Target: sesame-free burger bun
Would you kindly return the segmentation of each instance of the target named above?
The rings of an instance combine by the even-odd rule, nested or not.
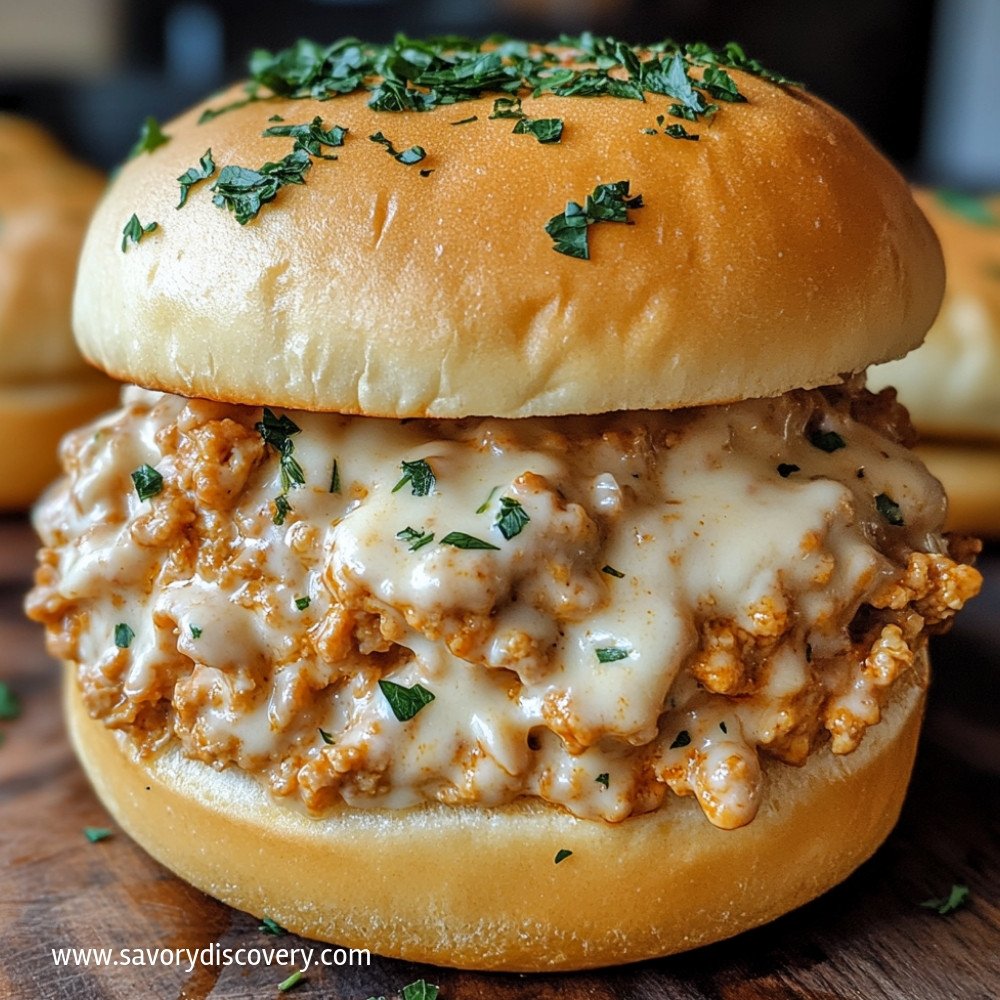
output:
[[[162,127],[170,141],[124,165],[93,219],[83,254],[74,306],[75,331],[85,355],[114,377],[171,392],[235,402],[399,417],[489,415],[512,417],[710,404],[835,382],[841,374],[902,354],[918,343],[938,308],[944,274],[937,242],[901,177],[847,119],[808,93],[731,70],[748,103],[727,105],[713,120],[687,126],[699,140],[674,139],[656,126],[670,99],[522,97],[526,116],[563,119],[562,141],[544,144],[512,130],[513,120],[490,119],[497,93],[420,113],[373,111],[366,91],[325,100],[270,98],[250,102],[198,124],[200,115],[246,97],[241,87],[215,97]],[[262,136],[276,116],[289,125],[313,120],[349,129],[335,160],[314,159],[302,184],[288,184],[245,225],[213,201],[212,187],[225,166],[259,167],[288,155],[293,139]],[[590,262],[555,252],[545,225],[572,201],[582,204],[597,186],[624,180],[645,205],[627,210],[629,223],[590,226]],[[194,186],[180,210],[178,178],[212,149],[214,176]],[[400,151],[420,145],[427,156],[407,166],[368,137],[380,132]],[[122,250],[123,227],[133,215],[156,228]]]
[[[70,328],[71,300],[77,261],[86,226],[105,183],[98,172],[71,159],[45,131],[26,121],[0,113],[0,384],[92,375],[74,343]]]
[[[1000,449],[1000,194],[981,199],[966,198],[949,193],[917,189],[914,196],[939,236],[947,268],[947,283],[941,310],[922,346],[904,358],[872,370],[868,382],[873,389],[894,385],[921,433],[943,439],[982,441]],[[1000,479],[996,480],[995,495],[1000,499]]]
[[[104,185],[101,174],[71,159],[48,134],[32,123],[0,113],[0,418],[11,446],[0,451],[0,511],[26,508],[58,473],[57,446],[65,432],[115,404],[120,388],[87,365],[74,343],[70,327],[72,290],[79,251],[90,215]]]
[[[766,762],[766,794],[754,822],[734,831],[709,826],[691,797],[613,825],[580,819],[537,800],[496,808],[432,804],[403,810],[339,808],[316,820],[275,801],[255,779],[232,767],[222,770],[181,755],[176,746],[143,759],[135,756],[121,735],[88,716],[70,668],[64,690],[70,736],[101,801],[124,830],[161,863],[212,896],[306,936],[410,960],[467,968],[530,971],[597,967],[674,953],[735,935],[809,901],[845,878],[878,848],[898,818],[913,762],[923,708],[928,659],[922,650],[913,669],[895,685],[880,724],[870,729],[857,751],[838,757],[824,747],[799,768]],[[556,864],[557,852],[573,852]]]

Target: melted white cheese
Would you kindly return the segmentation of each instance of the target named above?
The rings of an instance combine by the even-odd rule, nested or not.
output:
[[[277,453],[253,429],[262,411],[129,389],[122,410],[68,439],[63,456],[69,474],[35,515],[55,571],[35,591],[35,610],[77,662],[90,711],[118,727],[130,726],[147,749],[174,738],[194,757],[266,773],[277,792],[299,794],[315,811],[340,798],[354,805],[403,806],[427,799],[495,804],[523,795],[537,795],[581,815],[615,820],[659,805],[667,788],[696,795],[712,822],[731,828],[752,820],[760,795],[759,747],[799,763],[816,743],[826,709],[853,713],[851,733],[878,719],[878,685],[863,673],[864,655],[847,630],[859,606],[900,576],[910,551],[943,552],[941,487],[909,453],[828,403],[819,392],[677,413],[635,413],[582,418],[432,422],[288,413],[301,431],[289,437],[306,483],[286,493],[292,511],[277,525],[274,499],[283,492]],[[435,698],[408,721],[397,720],[378,680],[427,689]],[[428,496],[414,495],[412,482],[394,490],[404,462],[427,461],[437,481]],[[161,472],[165,489],[150,501],[139,500],[129,475],[145,463]],[[504,499],[517,502],[529,520],[508,540],[497,525]],[[829,453],[809,443],[808,426],[841,433],[847,446]],[[891,528],[875,505],[880,493],[899,503],[905,525]],[[467,550],[441,543],[453,531],[496,547]],[[114,646],[115,624],[127,623],[136,635],[126,650]],[[417,549],[397,534],[408,528],[435,538]],[[341,492],[329,491],[336,459]],[[783,478],[779,462],[800,467]]]

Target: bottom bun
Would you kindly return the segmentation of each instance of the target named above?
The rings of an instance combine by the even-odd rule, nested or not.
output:
[[[930,471],[943,483],[948,499],[948,514],[945,526],[946,530],[1000,538],[1000,444],[992,443],[971,444],[934,441],[923,443],[915,449]]]
[[[499,808],[454,807],[434,804],[400,811],[343,808],[317,820],[276,802],[253,778],[233,768],[220,771],[181,756],[175,747],[147,759],[134,758],[121,736],[88,717],[71,675],[66,688],[66,707],[73,744],[100,798],[124,830],[165,866],[213,897],[307,937],[415,961],[483,970],[539,971],[580,969],[666,955],[728,937],[777,917],[838,884],[874,852],[898,819],[913,761],[923,712],[925,658],[897,684],[883,718],[853,754],[836,758],[824,747],[801,769],[775,763],[766,765],[767,789],[759,814],[748,826],[729,832],[711,827],[692,799],[671,799],[662,809],[614,824],[580,819],[535,801]],[[556,865],[557,851],[573,853]]]
[[[15,445],[0,450],[0,510],[26,509],[60,473],[58,446],[64,434],[87,423],[100,413],[117,405],[122,385],[102,376],[52,382],[0,385],[0,423],[4,428],[5,440]]]

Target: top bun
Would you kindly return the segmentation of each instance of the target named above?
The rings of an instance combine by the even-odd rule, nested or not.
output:
[[[848,120],[809,93],[770,81],[735,45],[716,55],[702,46],[641,50],[585,36],[590,53],[505,42],[499,70],[475,49],[461,53],[456,73],[421,43],[398,39],[395,47],[300,44],[277,57],[255,54],[256,100],[237,86],[163,126],[169,141],[125,164],[95,216],[85,245],[75,300],[75,329],[84,354],[115,377],[183,394],[244,403],[400,417],[488,415],[515,417],[710,404],[839,381],[839,375],[900,355],[918,343],[938,308],[944,276],[937,241],[900,176]],[[528,119],[561,119],[562,141],[543,143],[509,116],[491,120],[502,83],[514,53],[539,60],[529,71],[561,75],[596,64],[626,63],[643,76],[645,97],[533,95],[527,82],[516,93]],[[314,141],[311,167],[242,226],[210,184],[254,181],[232,167],[259,168],[291,153],[294,137],[261,135],[268,128],[309,124],[318,115],[323,130],[348,129],[341,149]],[[596,224],[588,228],[589,261],[557,253],[546,223],[602,186],[621,181],[644,205],[624,210],[630,225]],[[629,88],[627,67],[590,69],[564,86],[584,90]],[[178,179],[210,149],[216,170],[178,209]],[[391,103],[430,102],[431,110],[376,111],[369,102],[385,68],[398,78],[375,95]],[[122,250],[123,227],[133,215],[158,227]],[[426,157],[408,165],[369,137],[382,132],[398,152],[421,146]],[[721,110],[693,121],[668,114],[679,103]],[[405,84],[413,80],[435,87],[430,99]],[[450,104],[460,85],[482,95]],[[698,142],[663,134],[682,125]],[[435,79],[416,68],[430,62]]]
[[[905,358],[871,371],[871,386],[895,385],[920,431],[931,435],[1000,441],[1000,195],[979,199],[950,192],[916,191],[915,197],[939,236],[947,268],[947,284],[941,311],[922,347]]]
[[[0,114],[0,384],[7,385],[76,376],[88,370],[73,341],[70,328],[71,297],[78,255],[88,220],[105,182],[99,173],[68,158],[59,145],[37,126],[16,117]]]

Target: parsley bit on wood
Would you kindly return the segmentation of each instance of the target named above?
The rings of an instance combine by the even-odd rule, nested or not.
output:
[[[84,835],[90,843],[96,843],[111,838],[113,834],[112,830],[108,828],[98,827],[88,827],[83,828]]]
[[[0,682],[0,720],[7,721],[13,720],[19,717],[21,709],[19,699],[6,682]]]
[[[927,899],[919,905],[924,908],[933,909],[940,915],[946,915],[966,904],[969,894],[969,887],[959,884],[953,884],[947,897]]]
[[[261,919],[261,923],[258,928],[261,932],[274,936],[282,936],[288,934],[287,930],[280,925],[270,917],[265,915]]]
[[[439,993],[439,986],[428,983],[422,978],[403,987],[402,996],[403,1000],[437,1000]]]
[[[301,970],[297,970],[284,980],[277,987],[280,992],[287,992],[304,980],[304,974]]]

